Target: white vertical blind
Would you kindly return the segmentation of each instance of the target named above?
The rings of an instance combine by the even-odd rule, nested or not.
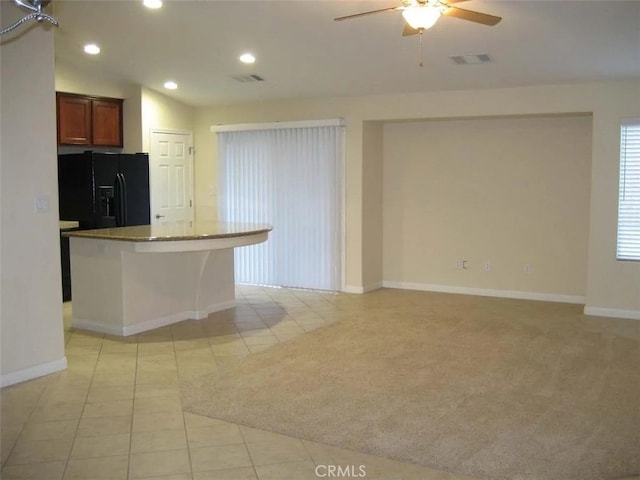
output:
[[[617,248],[617,260],[633,260],[640,261],[640,119],[630,119],[623,122],[621,126],[620,178],[619,185]]]
[[[299,128],[283,128],[260,130],[218,132],[219,198],[219,216],[222,221],[237,222],[267,223],[274,227],[266,243],[235,249],[236,282],[327,290],[339,290],[341,285],[342,206],[342,170],[344,154],[344,129],[340,126],[305,127]]]

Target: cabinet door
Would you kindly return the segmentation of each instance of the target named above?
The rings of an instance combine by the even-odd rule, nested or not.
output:
[[[122,126],[122,100],[101,100],[93,99],[92,104],[92,145],[99,146],[123,147]]]
[[[57,109],[58,143],[70,145],[89,145],[91,141],[91,100],[87,98],[57,94]]]

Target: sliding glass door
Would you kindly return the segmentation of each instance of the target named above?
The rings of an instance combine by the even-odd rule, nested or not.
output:
[[[236,282],[327,290],[340,290],[341,282],[344,140],[344,127],[337,125],[307,126],[287,127],[224,131],[218,131],[219,217],[222,221],[272,224],[273,229],[267,242],[254,246],[236,249]]]

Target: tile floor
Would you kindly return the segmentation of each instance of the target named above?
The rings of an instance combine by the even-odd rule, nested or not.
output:
[[[364,296],[257,287],[238,286],[237,308],[213,314],[206,320],[184,322],[135,336],[122,338],[72,330],[68,326],[72,304],[64,304],[67,370],[0,390],[2,479],[72,480],[112,479],[215,480],[300,480],[338,477],[395,480],[471,480],[466,477],[344,450],[233,424],[183,411],[179,391],[180,382],[209,374],[252,353],[296,337],[347,315],[358,315]],[[328,470],[339,466],[343,472]]]

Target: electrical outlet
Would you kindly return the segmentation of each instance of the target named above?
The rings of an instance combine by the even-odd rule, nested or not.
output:
[[[492,268],[491,262],[492,261],[488,260],[484,263],[483,267],[485,272],[490,272]]]
[[[525,274],[529,274],[532,273],[532,266],[529,264],[524,264],[524,272]]]

